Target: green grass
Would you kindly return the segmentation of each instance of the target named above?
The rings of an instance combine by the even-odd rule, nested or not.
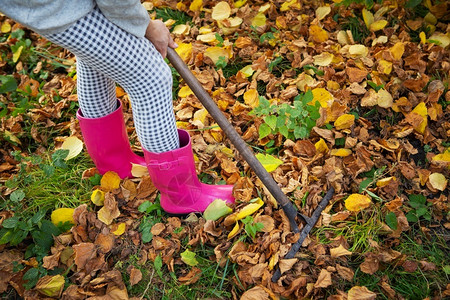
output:
[[[355,217],[350,216],[347,220],[338,222],[334,225],[323,226],[314,230],[313,235],[316,235],[323,244],[327,244],[331,242],[325,235],[330,234],[334,237],[342,236],[347,240],[350,245],[349,251],[355,252],[363,254],[372,250],[372,248],[369,244],[370,240],[377,241],[380,239],[380,233],[382,226],[380,216],[382,215],[380,211],[376,209],[358,212]]]
[[[183,12],[178,10],[174,10],[167,7],[163,8],[157,8],[154,10],[157,19],[162,19],[164,22],[170,19],[174,20],[175,22],[172,26],[171,28],[173,28],[177,25],[184,24],[191,24],[192,22],[192,17]]]
[[[74,208],[89,200],[93,184],[88,180],[81,180],[82,174],[85,170],[94,166],[91,160],[87,154],[83,152],[75,158],[66,162],[68,168],[55,167],[52,161],[50,152],[42,154],[43,160],[39,165],[33,165],[32,163],[22,164],[22,170],[5,184],[6,186],[20,189],[25,193],[25,197],[18,205],[22,214],[31,214],[40,210],[51,210],[61,207],[70,207]],[[44,171],[41,167],[45,165],[54,167],[54,173],[50,176],[46,175]]]

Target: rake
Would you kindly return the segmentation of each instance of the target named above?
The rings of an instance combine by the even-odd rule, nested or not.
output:
[[[170,62],[184,80],[212,117],[217,123],[251,168],[276,200],[283,210],[289,221],[291,229],[294,233],[300,233],[300,237],[295,244],[293,244],[289,252],[285,255],[284,259],[293,258],[300,248],[303,242],[311,230],[315,225],[323,210],[328,204],[334,193],[334,189],[331,187],[321,201],[310,218],[298,212],[291,202],[271,176],[265,169],[247,145],[212,99],[192,73],[187,66],[174,49],[168,47],[167,57]],[[279,267],[271,278],[274,283],[282,276]],[[301,231],[296,220],[297,216],[305,222],[304,226]]]

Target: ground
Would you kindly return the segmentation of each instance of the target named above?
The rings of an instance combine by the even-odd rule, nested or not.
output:
[[[112,171],[100,176],[83,147],[80,129],[75,116],[77,102],[75,56],[4,16],[0,16],[0,138],[2,145],[0,152],[0,293],[4,299],[128,299],[299,299],[442,299],[450,296],[450,231],[450,205],[448,187],[450,160],[449,23],[448,2],[435,0],[381,1],[361,0],[319,1],[156,1],[143,3],[153,18],[163,18],[179,46],[177,52],[298,210],[309,217],[330,187],[336,190],[318,222],[293,259],[283,259],[298,237],[290,228],[289,221],[277,203],[174,69],[173,98],[178,127],[190,131],[199,179],[210,184],[233,184],[236,204],[228,207],[218,201],[213,213],[170,216],[160,208],[159,195],[144,168],[134,168],[135,179],[120,179]],[[132,110],[128,94],[118,85],[117,95],[123,103],[125,118],[133,150],[142,153],[132,122]],[[280,268],[282,277],[273,283],[271,277]]]

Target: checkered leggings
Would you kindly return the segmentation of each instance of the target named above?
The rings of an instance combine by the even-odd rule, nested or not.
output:
[[[130,97],[133,113],[133,118],[138,136],[144,149],[153,152],[159,153],[179,148],[179,143],[172,101],[172,77],[170,69],[152,43],[147,38],[139,38],[121,29],[106,19],[97,8],[86,16],[78,21],[63,32],[46,36],[51,41],[67,49],[77,56],[77,84],[79,105],[84,116],[88,118],[98,118],[112,113],[117,107],[115,87],[116,82],[123,87]]]

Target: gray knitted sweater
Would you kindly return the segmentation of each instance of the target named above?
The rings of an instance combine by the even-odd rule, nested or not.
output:
[[[97,5],[108,20],[124,30],[138,37],[143,37],[150,19],[148,13],[138,0],[0,0],[0,12],[27,27],[45,36],[47,34],[53,34],[61,32],[81,18],[88,14]]]

